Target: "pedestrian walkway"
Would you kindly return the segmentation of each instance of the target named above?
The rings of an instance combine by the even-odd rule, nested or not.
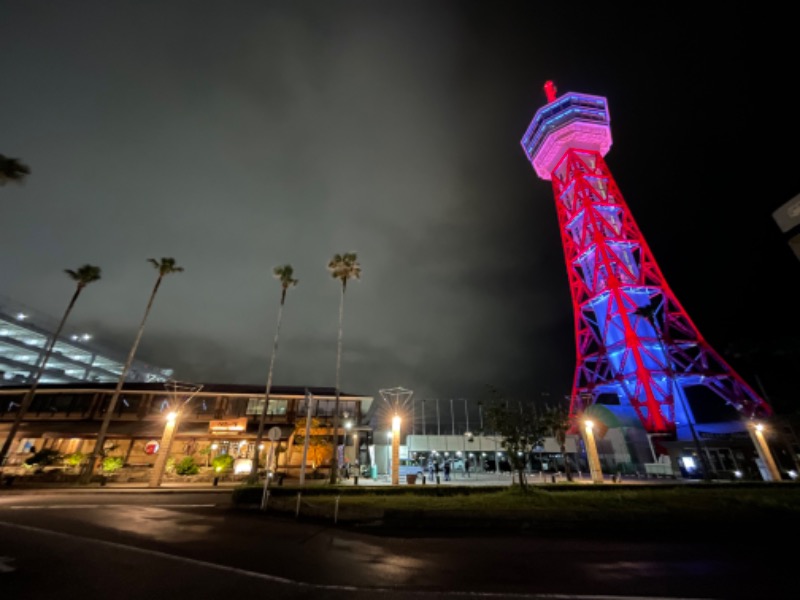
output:
[[[150,487],[147,482],[116,482],[109,480],[104,484],[96,482],[86,485],[77,485],[71,482],[46,482],[26,481],[26,477],[16,477],[13,483],[0,486],[0,494],[13,493],[58,491],[83,492],[113,491],[122,492],[158,492],[165,493],[188,492],[213,492],[228,493],[245,484],[244,478],[228,479],[222,478],[216,482],[197,482],[165,481],[158,487]],[[380,474],[374,479],[367,477],[340,479],[338,485],[344,487],[358,487],[362,488],[394,486],[417,487],[434,485],[449,487],[508,487],[518,483],[518,475],[509,473],[472,472],[469,477],[464,477],[459,473],[446,482],[441,474],[438,484],[426,474],[424,478],[417,478],[413,484],[402,477],[397,484],[393,484],[390,475]],[[664,478],[624,477],[618,479],[616,476],[606,475],[603,482],[610,485],[618,483],[640,485],[674,484],[687,481]],[[547,486],[567,483],[567,479],[563,473],[527,472],[527,484],[533,486]],[[595,484],[588,473],[580,472],[573,474],[572,484]],[[305,487],[310,488],[330,485],[327,479],[306,479]],[[281,484],[271,483],[271,487],[281,486],[296,487],[300,482],[295,479],[287,479]],[[264,485],[263,479],[258,485]]]

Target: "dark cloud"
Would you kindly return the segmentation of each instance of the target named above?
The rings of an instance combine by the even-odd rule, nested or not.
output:
[[[780,16],[728,12],[729,28],[674,7],[654,16],[642,9],[573,5],[555,8],[527,2],[239,2],[82,2],[75,5],[3,3],[0,44],[4,88],[0,118],[0,152],[23,159],[34,171],[25,185],[0,187],[5,222],[0,271],[5,296],[59,316],[73,291],[62,270],[89,262],[103,268],[103,278],[83,293],[70,323],[127,352],[156,276],[146,258],[174,257],[186,270],[163,281],[136,358],[175,369],[181,379],[256,384],[266,381],[280,291],[271,268],[290,262],[301,283],[288,294],[275,373],[275,384],[333,386],[340,288],[324,268],[333,253],[357,251],[364,278],[347,286],[342,385],[347,391],[378,396],[380,388],[404,386],[427,398],[481,395],[487,383],[518,396],[569,394],[574,363],[572,310],[551,189],[526,162],[518,141],[544,98],[542,83],[552,77],[561,91],[580,91],[609,97],[614,144],[607,160],[665,275],[704,334],[722,348],[735,340],[734,332],[797,332],[792,301],[798,266],[771,220],[771,211],[798,192],[791,103],[761,78],[791,60],[776,35],[754,48],[746,24],[773,26]]]

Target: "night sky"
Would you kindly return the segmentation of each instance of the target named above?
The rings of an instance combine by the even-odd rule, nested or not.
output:
[[[135,358],[174,370],[178,379],[211,383],[265,384],[281,291],[272,267],[291,263],[300,284],[288,293],[273,384],[334,386],[340,286],[325,269],[334,253],[357,252],[363,278],[347,285],[341,385],[345,392],[379,396],[379,389],[403,386],[420,398],[480,398],[490,384],[512,398],[562,397],[570,392],[575,361],[572,309],[550,183],[537,178],[519,143],[536,110],[546,103],[542,85],[551,78],[559,89],[607,97],[614,143],[606,160],[667,281],[704,337],[774,404],[795,410],[800,267],[771,213],[800,192],[800,121],[795,114],[796,45],[793,16],[772,11],[698,14],[678,4],[617,6],[588,3],[407,1],[142,1],[0,2],[0,153],[23,160],[33,171],[24,184],[0,186],[3,220],[0,295],[60,318],[75,288],[63,271],[88,263],[102,267],[102,279],[84,290],[66,328],[128,353],[157,274],[146,259],[172,257],[186,270],[164,279]]]

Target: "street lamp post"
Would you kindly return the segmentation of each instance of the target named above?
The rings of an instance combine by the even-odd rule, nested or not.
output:
[[[306,421],[304,435],[304,439],[301,463],[301,467],[299,480],[299,484],[302,488],[305,484],[306,465],[307,461],[311,430],[314,398],[306,387],[305,393],[306,395]]]
[[[601,485],[604,481],[595,439],[593,429],[594,423],[590,420],[584,420],[584,436],[591,477],[594,483]]]
[[[770,476],[770,480],[775,481],[780,481],[781,477],[780,472],[775,462],[765,438],[765,428],[763,424],[758,423],[749,428],[752,436],[754,440],[756,449],[762,462],[766,466]]]
[[[381,395],[394,415],[392,419],[392,431],[388,433],[392,441],[392,472],[391,483],[396,485],[399,481],[399,460],[400,428],[401,418],[398,411],[405,411],[405,415],[409,409],[408,405],[413,394],[413,391],[400,387],[380,389]]]
[[[203,388],[203,384],[191,384],[170,380],[165,385],[171,388],[172,398],[170,404],[173,409],[167,414],[165,427],[153,470],[148,483],[149,487],[160,487],[164,471],[170,452],[173,441],[178,428],[181,415],[184,409],[194,397]],[[178,398],[181,392],[188,395],[179,403]]]
[[[395,415],[392,419],[392,471],[391,482],[394,486],[399,484],[399,457],[400,435],[401,418],[399,415]]]
[[[391,465],[391,449],[386,455],[386,468],[387,478],[390,478],[392,470]],[[388,446],[392,446],[392,432],[388,430],[387,435]]]
[[[167,414],[165,427],[162,436],[157,455],[155,464],[150,476],[148,487],[159,487],[161,483],[166,464],[177,427],[179,414],[176,410]]]
[[[349,476],[349,466],[346,456],[346,450],[348,442],[348,438],[350,437],[350,432],[352,428],[352,422],[349,420],[347,420],[344,425],[346,433],[343,437],[343,462],[342,466],[346,469],[345,476],[347,479]]]

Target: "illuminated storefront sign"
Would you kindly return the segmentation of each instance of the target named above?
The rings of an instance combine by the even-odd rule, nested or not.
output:
[[[242,432],[246,431],[247,424],[247,420],[246,416],[241,418],[225,420],[212,420],[209,424],[209,432],[212,434],[226,434]]]

